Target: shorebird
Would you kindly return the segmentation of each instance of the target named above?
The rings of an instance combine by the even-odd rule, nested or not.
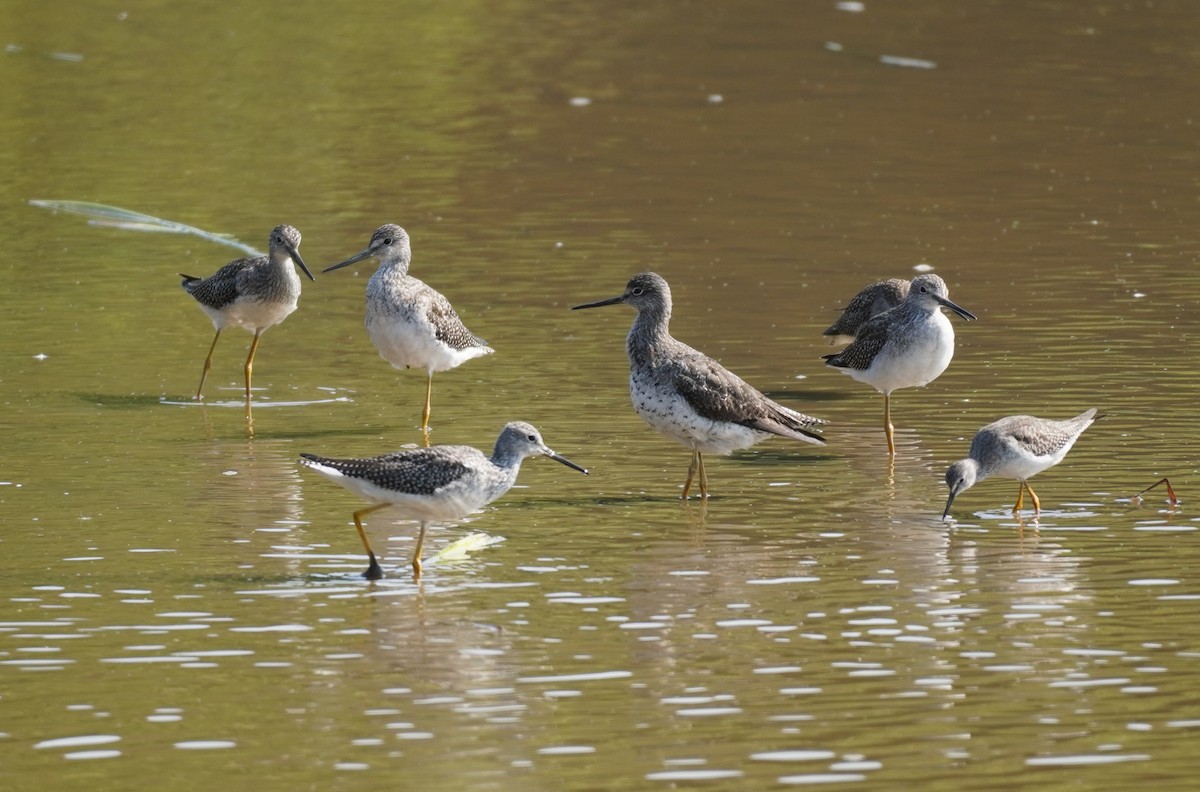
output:
[[[253,362],[260,337],[267,328],[281,322],[296,309],[301,290],[301,282],[293,267],[297,264],[311,280],[316,281],[297,251],[301,241],[300,231],[289,225],[279,225],[270,233],[268,255],[233,260],[205,279],[180,273],[184,290],[191,294],[213,323],[216,333],[207,355],[195,399],[201,399],[203,386],[212,365],[213,353],[222,331],[228,325],[240,326],[254,334],[244,369],[247,403],[250,399]]]
[[[697,473],[701,498],[709,497],[702,453],[725,454],[751,446],[773,434],[820,445],[825,441],[811,428],[825,422],[776,403],[711,358],[672,337],[669,332],[672,303],[668,282],[655,273],[640,273],[628,281],[623,295],[574,307],[578,310],[626,302],[638,311],[627,338],[627,352],[630,362],[630,391],[634,409],[651,427],[693,451],[682,497],[686,499]]]
[[[371,257],[379,259],[379,266],[367,284],[365,326],[371,340],[381,356],[397,369],[414,367],[427,371],[427,384],[422,419],[422,431],[428,433],[431,408],[432,377],[434,373],[455,368],[468,360],[495,352],[486,342],[472,333],[461,321],[450,302],[440,293],[408,273],[411,260],[410,239],[405,230],[396,224],[385,224],[374,232],[366,249],[347,259],[324,269],[327,273]]]
[[[884,395],[884,425],[889,455],[895,456],[894,431],[890,416],[890,394],[896,389],[923,386],[937,378],[949,365],[954,353],[954,328],[939,308],[945,306],[967,320],[975,320],[975,316],[949,300],[946,284],[938,275],[922,274],[912,280],[908,294],[899,305],[869,320],[858,329],[855,341],[840,352],[823,356],[829,366],[838,368],[853,378],[875,387]]]
[[[893,278],[869,285],[856,294],[849,302],[838,319],[822,333],[830,339],[830,344],[844,344],[854,340],[860,326],[871,318],[900,304],[908,293],[910,286],[909,281]]]
[[[393,505],[406,518],[419,521],[420,528],[411,563],[416,578],[422,573],[421,555],[427,523],[461,519],[504,495],[515,483],[522,461],[530,456],[544,455],[585,474],[587,470],[548,449],[537,429],[525,422],[510,422],[503,427],[490,458],[474,447],[462,445],[442,445],[401,451],[369,458],[329,458],[306,453],[301,455],[301,463],[369,501],[372,505],[354,512],[353,519],[370,562],[363,576],[372,580],[383,578],[383,573],[362,524],[362,517]]]
[[[1026,490],[1033,503],[1035,515],[1040,514],[1040,501],[1028,483],[1029,478],[1061,462],[1083,432],[1098,418],[1096,409],[1092,408],[1072,418],[1065,420],[1049,420],[1026,415],[1007,416],[985,426],[976,433],[971,444],[968,457],[954,463],[948,468],[945,478],[950,491],[943,515],[945,521],[957,495],[990,476],[1019,480],[1018,499],[1011,512],[1015,515],[1020,512]]]

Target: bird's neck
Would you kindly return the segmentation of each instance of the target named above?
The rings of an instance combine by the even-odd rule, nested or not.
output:
[[[631,328],[627,338],[627,354],[632,362],[644,362],[657,355],[662,348],[670,343],[669,323],[670,313],[669,309],[650,308],[640,310]]]
[[[494,452],[491,461],[500,471],[504,478],[501,491],[506,491],[514,484],[523,461],[523,456],[510,452],[506,452],[497,447]]]
[[[408,276],[411,259],[407,255],[399,258],[391,259],[382,262],[378,270],[378,274],[382,279],[395,280],[400,280]]]
[[[934,315],[941,314],[940,308],[940,304],[932,300],[927,300],[920,302],[906,303],[905,306],[908,310],[908,312],[920,315]]]
[[[291,256],[285,251],[277,251],[269,254],[268,259],[271,265],[278,269],[290,269],[294,266]]]
[[[268,259],[271,269],[280,275],[284,282],[292,284],[292,288],[299,288],[300,281],[296,271],[294,262],[290,255],[285,252],[273,253],[267,257]]]

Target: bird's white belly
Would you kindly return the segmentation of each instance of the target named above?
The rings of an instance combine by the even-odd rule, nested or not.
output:
[[[439,493],[436,498],[429,496],[392,496],[389,502],[396,504],[400,507],[397,511],[408,518],[433,522],[442,522],[458,520],[482,509],[490,501],[475,494],[463,491],[455,491],[447,493]]]
[[[373,485],[366,485],[377,490],[374,494],[365,491],[360,494],[369,499],[393,504],[397,507],[396,512],[406,518],[430,522],[444,522],[458,520],[482,509],[489,501],[473,493],[458,490],[449,492],[442,492],[435,496],[412,495],[389,492]]]
[[[901,388],[925,386],[941,375],[951,362],[954,352],[954,332],[949,320],[938,311],[930,319],[928,331],[906,337],[902,343],[890,343],[882,349],[866,370],[857,372],[849,369],[843,369],[854,378],[868,383],[884,393]]]
[[[478,511],[501,494],[492,493],[485,488],[476,486],[473,479],[460,480],[444,487],[434,495],[411,494],[385,488],[363,479],[347,476],[336,470],[316,463],[307,463],[309,467],[345,488],[376,504],[385,503],[394,505],[396,513],[408,519],[430,522],[441,522],[457,520]]]
[[[997,466],[992,475],[1003,478],[1025,480],[1061,462],[1074,443],[1073,439],[1062,448],[1054,454],[1035,456],[1024,453],[1006,455],[1002,464]]]
[[[725,455],[751,446],[770,435],[738,424],[708,419],[697,413],[682,397],[664,392],[654,387],[653,383],[631,376],[630,383],[631,399],[635,410],[642,419],[657,431],[685,446],[706,453]]]
[[[432,372],[445,370],[453,366],[449,362],[451,350],[434,336],[429,328],[423,327],[409,320],[393,316],[384,321],[368,321],[366,327],[369,337],[381,356],[396,368],[417,368]]]
[[[225,308],[222,312],[201,304],[201,307],[217,327],[232,325],[238,326],[252,332],[272,326],[281,322],[297,308],[297,299],[282,303],[274,302],[263,302],[243,297]]]

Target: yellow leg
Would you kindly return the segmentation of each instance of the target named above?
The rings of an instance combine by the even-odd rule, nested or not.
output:
[[[1034,505],[1035,516],[1040,514],[1040,500],[1026,480],[1024,485]]]
[[[414,573],[414,579],[419,579],[421,575],[422,569],[421,557],[426,531],[426,523],[422,520],[420,527],[418,536],[412,559],[412,565]]]
[[[888,449],[889,456],[894,457],[896,452],[894,442],[894,428],[890,416],[890,393],[884,393],[884,426]]]
[[[431,412],[432,372],[428,372],[426,395],[422,418],[422,431],[428,434],[429,428],[429,420]]]
[[[696,457],[698,465],[700,490],[702,499],[708,499],[708,485],[702,454],[698,450],[696,453]]]
[[[246,398],[248,402],[251,398],[251,383],[253,366],[253,362],[262,331],[262,328],[256,330],[251,344],[245,367]]]
[[[377,580],[384,576],[362,524],[361,517],[387,507],[388,503],[373,505],[357,511],[353,513],[354,521],[361,540],[369,558],[369,567],[362,575],[369,580]]]
[[[217,329],[214,339],[211,345],[203,367],[201,380],[194,398],[199,401],[202,397],[202,389],[212,365],[212,360],[213,354],[221,333],[221,329]]]
[[[1019,514],[1023,504],[1024,493],[1025,489],[1025,481],[1019,481],[1018,497],[1017,501],[1012,510],[1013,515]]]
[[[698,464],[699,452],[694,449],[690,463],[687,477],[681,499],[686,500],[690,491],[690,489]]]

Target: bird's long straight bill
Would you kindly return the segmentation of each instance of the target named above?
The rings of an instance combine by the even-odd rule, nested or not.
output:
[[[978,319],[975,315],[946,298],[935,295],[931,295],[939,303],[957,314],[965,320],[969,321]]]
[[[358,262],[373,255],[374,251],[370,248],[367,249],[345,260],[325,268],[321,272],[326,273]]]
[[[610,298],[586,304],[578,305],[572,307],[572,310],[584,309],[598,307],[620,303],[624,301],[624,295],[616,297]]]
[[[942,520],[945,521],[949,515],[950,510],[953,502],[955,498],[955,493],[951,492],[946,503],[943,515]]]
[[[315,282],[315,278],[301,257],[297,249],[287,245],[286,249],[290,257],[302,270],[309,278],[311,281]]]
[[[582,467],[554,452],[550,452],[545,455],[562,464],[587,475],[589,474],[588,469]]]

